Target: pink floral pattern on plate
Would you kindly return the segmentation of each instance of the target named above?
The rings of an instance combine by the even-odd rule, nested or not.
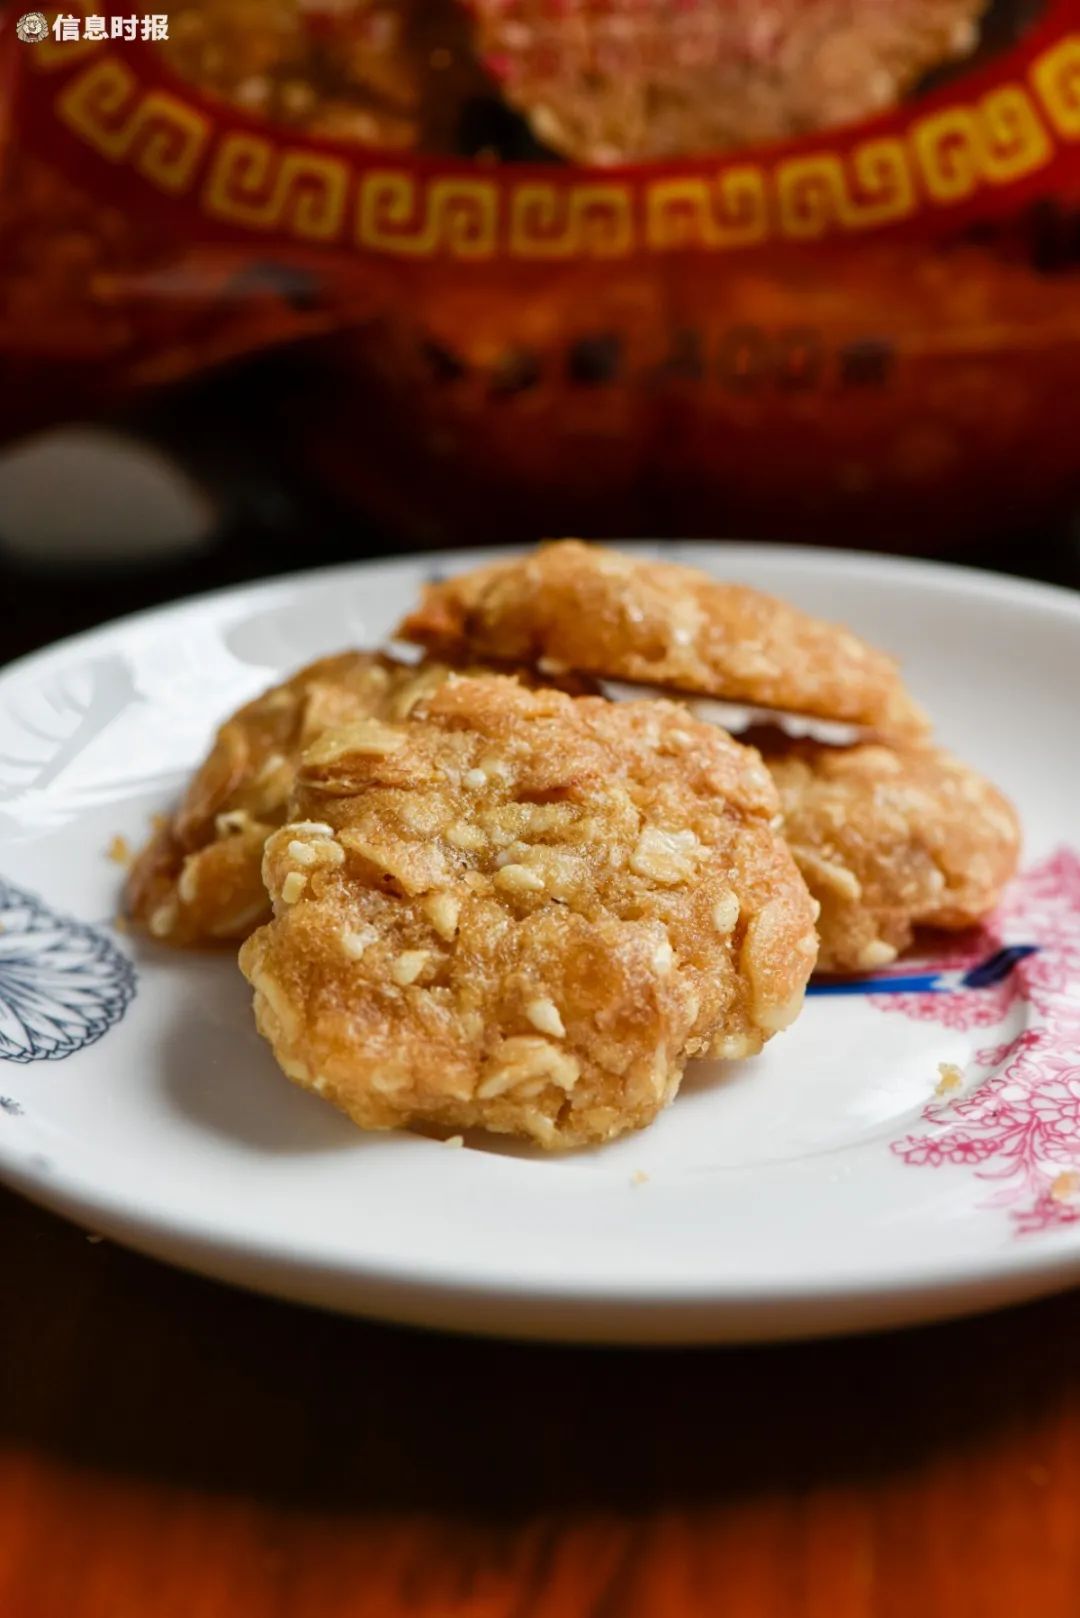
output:
[[[1040,951],[1022,960],[1002,983],[987,989],[872,995],[871,1004],[881,1011],[965,1031],[999,1026],[1018,1003],[1028,1006],[1028,1025],[1011,1040],[977,1050],[960,1094],[932,1099],[921,1115],[929,1130],[892,1143],[893,1152],[911,1166],[968,1165],[993,1190],[982,1206],[1006,1209],[1017,1234],[1028,1235],[1080,1222],[1080,855],[1063,847],[1016,879],[988,926],[948,947],[934,965],[966,968],[1007,942],[1037,943]]]

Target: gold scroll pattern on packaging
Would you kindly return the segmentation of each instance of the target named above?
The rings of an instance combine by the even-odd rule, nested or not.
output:
[[[221,130],[209,114],[158,85],[147,87],[115,52],[99,53],[64,84],[55,103],[59,117],[74,134],[112,164],[128,166],[155,188],[173,197],[189,195],[203,214],[232,227],[403,259],[488,260],[502,253],[516,260],[615,259],[693,249],[722,254],[776,240],[802,242],[863,232],[968,201],[983,192],[1023,179],[1048,165],[1063,146],[1080,138],[1080,36],[1069,35],[1034,59],[1024,82],[1004,82],[977,98],[928,110],[896,133],[868,135],[844,148],[803,151],[756,163],[732,162],[707,173],[638,172],[547,181],[532,174],[429,171],[298,144],[268,131]]]

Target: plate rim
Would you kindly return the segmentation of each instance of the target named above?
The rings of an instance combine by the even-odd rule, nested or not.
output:
[[[866,1273],[826,1284],[718,1287],[683,1280],[668,1292],[599,1285],[590,1277],[569,1277],[561,1286],[524,1282],[510,1270],[485,1281],[449,1276],[444,1266],[427,1268],[371,1258],[351,1263],[290,1249],[284,1242],[260,1243],[136,1209],[129,1213],[117,1200],[59,1183],[55,1174],[7,1163],[0,1148],[0,1181],[45,1209],[121,1245],[194,1274],[260,1294],[334,1312],[473,1335],[606,1345],[763,1342],[845,1335],[954,1318],[1063,1291],[1080,1282],[1080,1248],[1051,1237],[1041,1253],[1024,1262],[1031,1249],[1002,1246],[998,1262],[890,1274],[887,1285],[871,1285]]]
[[[450,1272],[438,1257],[407,1266],[369,1254],[351,1260],[290,1246],[277,1235],[263,1242],[155,1208],[150,1211],[116,1193],[92,1192],[78,1174],[30,1165],[12,1142],[0,1139],[0,1180],[40,1204],[149,1254],[241,1286],[317,1305],[320,1282],[337,1282],[357,1295],[326,1307],[467,1331],[582,1341],[685,1341],[760,1340],[884,1326],[966,1312],[1068,1286],[1080,1278],[1080,1226],[1042,1237],[1040,1249],[1003,1244],[997,1253],[935,1265],[932,1254],[911,1267],[891,1265],[884,1279],[868,1268],[818,1286],[770,1279],[761,1285],[677,1275],[667,1287],[634,1288],[585,1275],[564,1277],[558,1287],[487,1268],[484,1280]],[[977,567],[855,550],[736,540],[610,541],[619,550],[666,554],[691,566],[694,551],[715,563],[722,554],[736,564],[772,561],[820,573],[842,571],[869,581],[882,574],[933,590],[949,587],[1016,608],[1063,615],[1080,630],[1080,592]],[[243,600],[257,607],[291,591],[304,591],[390,569],[414,573],[476,564],[524,552],[525,546],[506,546],[383,555],[235,583],[125,614],[20,657],[0,668],[0,702],[12,686],[120,634]],[[611,1337],[589,1325],[601,1308],[612,1312]],[[476,1325],[478,1294],[496,1322]],[[793,1316],[791,1328],[769,1318],[776,1312]],[[365,1303],[363,1293],[383,1295],[376,1306]],[[199,1253],[190,1263],[180,1255],[185,1246]],[[273,1280],[259,1280],[260,1271],[274,1272]]]

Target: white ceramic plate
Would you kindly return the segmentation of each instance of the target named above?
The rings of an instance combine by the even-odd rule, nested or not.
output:
[[[1002,784],[1020,806],[1026,833],[1025,870],[991,928],[919,971],[906,965],[848,995],[813,997],[797,1024],[751,1063],[692,1067],[677,1103],[644,1134],[559,1159],[492,1142],[458,1151],[409,1135],[367,1137],[282,1077],[252,1026],[247,989],[230,957],[176,954],[114,931],[121,874],[104,852],[116,833],[138,843],[151,813],[168,807],[222,715],[312,656],[384,637],[429,573],[473,564],[475,557],[420,558],[328,571],[206,597],[107,626],[9,668],[0,685],[0,1175],[32,1197],[122,1242],[217,1277],[333,1308],[470,1330],[571,1339],[683,1342],[800,1335],[927,1319],[1033,1295],[1080,1279],[1080,769],[1075,744],[1080,668],[1080,597],[973,572],[841,553],[717,544],[665,548],[724,577],[748,581],[851,626],[902,656],[915,693],[935,712],[942,739]],[[1008,945],[1036,946],[991,987],[963,987],[964,974]],[[936,1095],[940,1062],[962,1070],[961,1089]]]

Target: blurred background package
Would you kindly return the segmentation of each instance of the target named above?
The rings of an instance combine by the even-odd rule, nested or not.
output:
[[[77,422],[133,431],[206,476],[287,487],[301,506],[330,504],[403,546],[535,537],[547,533],[777,536],[912,548],[979,544],[1068,514],[1077,496],[1080,358],[1080,0],[246,0],[174,0],[166,14],[95,2],[36,14],[8,5],[0,22],[4,121],[0,183],[0,430],[6,450]]]

